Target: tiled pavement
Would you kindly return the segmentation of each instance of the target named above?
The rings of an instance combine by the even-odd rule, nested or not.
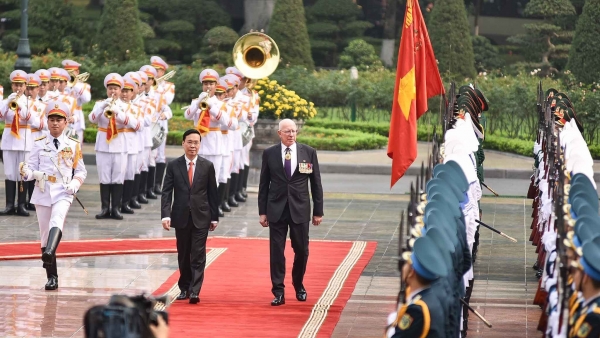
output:
[[[106,301],[111,294],[122,292],[129,293],[154,290],[178,267],[174,254],[59,259],[60,288],[58,292],[43,292],[44,277],[40,262],[26,261],[14,261],[0,262],[0,302],[4,305],[0,313],[5,319],[0,324],[0,336],[81,336],[81,319],[86,308]],[[406,206],[407,196],[401,195],[333,193],[325,191],[325,221],[318,227],[311,227],[310,238],[317,239],[378,241],[378,246],[373,258],[364,271],[334,332],[333,337],[381,337],[387,314],[393,309],[399,283],[397,270],[398,230],[400,210]],[[515,245],[485,230],[481,234],[481,247],[475,271],[477,278],[471,303],[495,326],[491,329],[486,328],[472,316],[469,337],[539,337],[535,330],[540,310],[531,304],[537,283],[532,268],[534,248],[526,241],[529,229],[529,201],[518,198],[503,199],[485,198],[482,204],[485,221],[519,240]],[[87,217],[78,205],[73,204],[65,226],[64,239],[164,237],[174,236],[174,232],[166,232],[160,227],[159,201],[153,201],[141,211],[120,221],[107,220],[97,221],[93,216],[99,209],[97,185],[89,183],[79,194],[90,213]],[[252,192],[248,203],[243,204],[222,220],[214,235],[245,237],[266,237],[269,233],[258,224],[256,194]],[[13,216],[0,218],[0,241],[39,240],[36,218],[32,216],[27,218]],[[5,195],[0,188],[0,197]]]

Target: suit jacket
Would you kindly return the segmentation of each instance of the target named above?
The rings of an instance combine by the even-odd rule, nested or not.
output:
[[[265,150],[262,157],[262,166],[260,177],[258,200],[259,215],[267,215],[268,222],[278,222],[287,202],[292,220],[296,224],[309,222],[311,220],[309,191],[308,186],[309,178],[313,203],[313,216],[323,216],[323,193],[316,150],[306,145],[297,143],[297,165],[289,181],[284,170],[282,154],[282,145],[280,143]],[[312,164],[312,173],[299,173],[299,163]]]
[[[169,163],[167,167],[162,190],[161,203],[161,218],[171,217],[171,226],[176,229],[183,228],[187,225],[190,213],[192,217],[193,223],[196,228],[209,228],[211,221],[218,221],[218,197],[214,166],[211,162],[199,156],[197,159],[194,173],[192,186],[190,187],[187,170],[185,155]]]

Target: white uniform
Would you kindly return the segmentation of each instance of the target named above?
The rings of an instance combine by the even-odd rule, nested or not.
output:
[[[244,169],[243,159],[242,154],[243,147],[242,136],[241,131],[239,125],[232,133],[234,151],[232,160],[233,164],[231,172],[237,174],[240,170]],[[237,118],[238,122],[243,121],[248,123],[248,110],[249,98],[245,95],[238,91],[235,96],[231,101],[231,103],[234,107],[235,114]]]
[[[254,126],[258,118],[260,105],[259,107],[260,100],[259,95],[256,91],[245,88],[241,92],[248,97],[249,97],[248,120],[249,125],[252,130],[252,139],[254,138]],[[246,166],[250,166],[250,161],[249,156],[252,145],[252,140],[243,148],[242,157],[243,164]]]
[[[30,113],[38,115],[36,121],[31,125],[32,139],[35,140],[45,135],[48,130],[47,123],[47,118],[44,113],[46,106],[45,102],[38,100],[31,102],[29,108]]]
[[[33,148],[27,162],[26,175],[24,179],[28,181],[37,180],[31,202],[36,205],[36,211],[40,230],[41,246],[45,248],[49,230],[53,227],[57,227],[62,230],[68,210],[73,200],[73,196],[66,191],[72,180],[77,180],[80,187],[86,178],[87,172],[81,154],[81,148],[78,141],[67,137],[63,133],[58,138],[58,150],[55,146],[53,137],[49,135],[35,141]]]
[[[161,85],[157,86],[154,92],[155,97],[155,101],[157,109],[165,115],[166,119],[164,120],[159,120],[159,124],[165,129],[165,133],[168,133],[168,120],[172,118],[172,112],[169,106],[172,102],[174,98],[175,92],[175,86],[173,83],[164,81]],[[166,163],[165,151],[166,141],[166,137],[162,144],[156,149],[156,153],[155,157],[156,163]]]
[[[223,138],[221,132],[221,126],[229,126],[229,120],[227,108],[224,102],[219,100],[214,96],[210,97],[207,101],[209,107],[208,112],[203,111],[198,107],[199,101],[205,97],[192,100],[190,107],[184,113],[185,118],[189,120],[193,120],[196,127],[200,132],[202,136],[201,144],[198,154],[204,158],[212,162],[215,168],[215,176],[217,180],[217,186],[222,163],[223,153]],[[207,112],[210,116],[209,126],[202,126],[198,123]],[[208,130],[202,130],[206,127],[208,127]]]
[[[2,135],[2,139],[1,148],[3,152],[4,171],[7,180],[18,182],[20,176],[19,171],[19,163],[25,161],[29,152],[33,146],[33,139],[31,133],[31,126],[39,126],[39,119],[37,114],[32,114],[28,109],[27,103],[28,99],[22,94],[17,101],[20,107],[18,109],[18,119],[15,119],[17,111],[9,109],[9,103],[16,96],[12,94],[0,104],[0,121],[5,121],[5,129]]]
[[[75,107],[72,115],[77,117],[75,122],[71,125],[75,130],[79,140],[83,141],[83,136],[85,128],[84,114],[82,108],[83,105],[91,100],[91,88],[89,84],[81,82],[72,87],[68,87],[68,91],[69,95],[75,99]]]
[[[97,102],[89,116],[90,122],[98,125],[98,129],[95,146],[97,166],[100,184],[123,184],[125,176],[125,168],[127,161],[127,151],[126,146],[127,142],[124,130],[135,128],[138,124],[137,119],[130,119],[128,114],[124,112],[126,106],[121,100],[117,100],[113,107],[114,117],[116,124],[116,135],[110,142],[107,138],[108,129],[110,120],[105,116],[104,111],[108,102],[104,101]]]
[[[135,103],[131,102],[126,103],[122,102],[123,110],[127,117],[128,121],[123,129],[118,131],[123,133],[125,138],[125,146],[127,157],[124,180],[134,180],[137,168],[137,160],[140,150],[138,131],[143,128],[144,121],[140,117],[140,109]]]
[[[151,122],[152,115],[155,111],[154,104],[155,103],[143,94],[137,97],[134,101],[140,109],[140,115],[139,117],[142,121],[142,126],[138,131],[138,142],[139,152],[137,169],[136,173],[140,173],[142,171],[148,171],[148,165],[152,143],[151,136],[151,132],[152,120]]]
[[[234,150],[232,133],[238,128],[238,122],[233,106],[228,99],[225,103],[226,108],[229,115],[229,121],[226,126],[222,125],[221,128],[221,132],[223,140],[222,153],[223,155],[222,164],[219,177],[219,183],[226,183],[231,177],[233,156]]]

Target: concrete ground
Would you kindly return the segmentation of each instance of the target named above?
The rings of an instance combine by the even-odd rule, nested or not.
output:
[[[90,305],[104,303],[112,293],[135,293],[143,290],[152,291],[177,269],[176,257],[172,254],[158,255],[135,255],[127,258],[109,257],[88,257],[59,260],[61,287],[57,293],[43,292],[44,275],[39,262],[25,261],[0,261],[0,300],[5,305],[0,314],[9,319],[6,325],[0,325],[0,336],[81,336],[81,316]],[[382,337],[387,314],[394,309],[399,283],[396,257],[398,253],[398,227],[401,210],[406,208],[408,196],[404,195],[414,177],[406,176],[390,191],[388,175],[323,174],[322,180],[325,192],[325,218],[320,227],[311,227],[310,237],[314,239],[377,241],[378,245],[374,256],[363,272],[333,334],[334,337]],[[483,220],[519,240],[516,244],[483,229],[479,257],[475,266],[476,281],[472,301],[473,306],[494,325],[491,330],[486,327],[471,315],[469,337],[540,337],[535,328],[540,312],[539,307],[531,305],[537,284],[532,268],[534,249],[527,240],[529,228],[530,201],[521,197],[503,198],[486,197],[482,200]],[[98,221],[93,216],[100,208],[96,167],[88,164],[89,178],[78,195],[91,214],[87,217],[78,205],[72,205],[64,230],[64,239],[132,238],[163,237],[175,236],[173,232],[163,231],[160,224],[159,201],[155,200],[134,215],[126,216],[123,221],[106,220]],[[213,235],[243,237],[268,237],[268,230],[258,224],[256,189],[252,188],[247,202],[225,216]],[[30,217],[0,217],[0,242],[39,240],[38,227],[34,212]],[[528,180],[491,179],[487,182],[504,195],[523,196],[527,188]],[[342,156],[331,153],[319,156],[332,159]],[[2,183],[0,185],[0,196],[4,195]]]

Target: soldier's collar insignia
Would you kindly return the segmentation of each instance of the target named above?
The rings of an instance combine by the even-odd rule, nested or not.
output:
[[[404,314],[401,319],[399,323],[399,328],[402,330],[407,330],[411,325],[413,321],[413,318],[408,314]]]

